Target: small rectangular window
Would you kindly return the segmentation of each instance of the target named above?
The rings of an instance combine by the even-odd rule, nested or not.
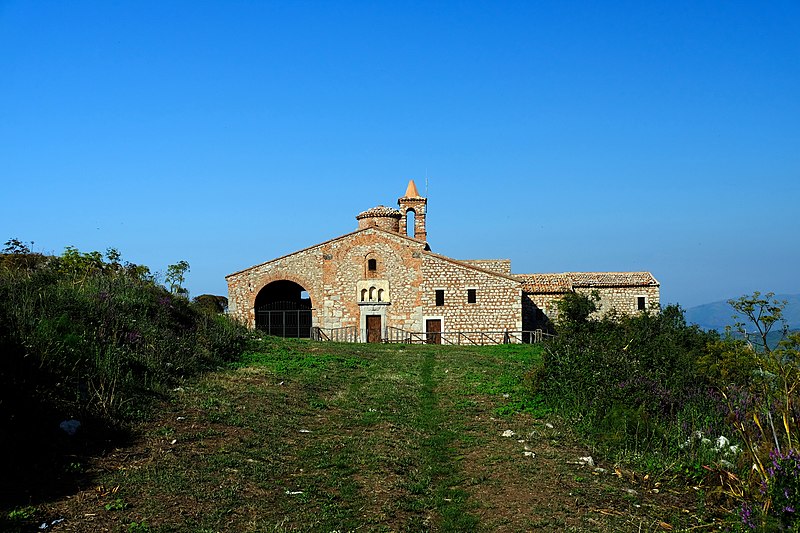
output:
[[[637,310],[641,310],[639,311],[645,310],[646,306],[646,299],[644,296],[640,296],[638,297],[637,298]]]
[[[471,304],[477,303],[476,302],[476,296],[477,290],[475,289],[468,289],[467,292],[467,302]]]
[[[435,291],[435,305],[438,306],[443,306],[444,304],[444,290],[440,289]]]
[[[377,269],[377,263],[376,259],[369,259],[368,262],[368,270],[371,271],[376,271]]]

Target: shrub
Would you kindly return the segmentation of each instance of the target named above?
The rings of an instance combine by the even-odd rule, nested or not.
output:
[[[5,354],[0,364],[0,384],[17,394],[42,399],[56,411],[70,417],[96,418],[112,425],[121,425],[143,411],[149,401],[185,377],[230,361],[241,353],[248,338],[248,331],[221,315],[211,316],[184,298],[175,296],[154,281],[146,267],[119,263],[119,252],[109,250],[106,261],[98,252],[82,253],[70,246],[61,257],[34,263],[3,260],[0,270],[0,297],[5,302],[0,311],[0,346]],[[26,404],[11,400],[16,409]],[[5,412],[4,417],[14,418],[15,413]],[[24,250],[10,255],[30,254]]]
[[[589,296],[574,292],[569,292],[557,301],[558,317],[558,324],[560,328],[565,329],[579,326],[585,324],[591,314],[598,310],[597,303],[601,300],[598,291],[593,291]]]
[[[770,501],[770,513],[778,519],[783,529],[790,528],[797,522],[800,511],[800,454],[797,449],[790,449],[785,454],[773,449],[770,455],[771,463],[767,468],[768,477],[763,487]]]
[[[610,316],[596,321],[580,319],[586,313],[572,314],[573,319],[562,323],[559,336],[545,346],[542,369],[532,374],[534,384],[550,405],[575,422],[600,449],[617,456],[639,456],[652,465],[659,458],[666,459],[692,479],[715,477],[720,490],[739,504],[738,528],[768,530],[798,528],[797,514],[800,503],[800,456],[797,445],[800,438],[800,405],[796,399],[800,390],[800,333],[788,335],[788,326],[782,316],[785,303],[772,299],[772,294],[755,293],[729,302],[737,313],[748,318],[757,332],[754,345],[743,334],[739,339],[687,326],[681,308],[669,305],[658,314],[644,313],[634,316]],[[783,338],[773,350],[767,339],[774,327],[779,325]],[[585,311],[588,307],[586,296],[582,302],[564,304]],[[740,333],[747,329],[743,323],[735,324]],[[732,446],[727,437],[738,439]]]
[[[677,446],[696,430],[708,434],[720,431],[725,415],[723,399],[698,372],[696,362],[707,343],[715,341],[719,336],[686,325],[682,310],[676,306],[669,306],[660,313],[643,313],[633,316],[608,316],[600,320],[573,322],[545,347],[542,370],[536,377],[537,386],[549,403],[577,422],[595,444],[611,454],[640,454],[645,452],[666,457],[696,454],[697,450],[686,448],[682,450]]]
[[[208,294],[204,294],[194,298],[193,303],[200,309],[208,313],[214,314],[215,313],[222,313],[226,311],[228,307],[228,301],[227,297]]]
[[[744,443],[749,463],[741,466],[749,475],[744,484],[744,490],[736,495],[759,516],[764,527],[770,527],[770,520],[776,520],[784,528],[799,524],[796,518],[800,501],[800,464],[797,444],[800,437],[800,407],[797,402],[797,394],[800,387],[800,334],[793,334],[784,339],[775,350],[750,351],[757,367],[749,379],[741,383],[732,383],[723,388],[730,414],[730,420]]]

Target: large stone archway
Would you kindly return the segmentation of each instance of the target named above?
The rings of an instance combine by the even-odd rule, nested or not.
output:
[[[256,296],[254,306],[256,328],[261,330],[270,335],[285,337],[311,338],[312,318],[312,302],[308,291],[301,285],[293,281],[284,279],[270,282],[261,289]]]

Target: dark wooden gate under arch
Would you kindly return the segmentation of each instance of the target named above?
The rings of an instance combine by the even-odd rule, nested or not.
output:
[[[311,338],[312,314],[312,308],[295,302],[278,301],[265,304],[257,308],[255,313],[256,327],[270,335],[285,337]]]

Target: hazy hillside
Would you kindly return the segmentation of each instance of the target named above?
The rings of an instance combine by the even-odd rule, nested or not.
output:
[[[696,324],[705,329],[712,329],[723,330],[727,325],[731,325],[736,321],[733,317],[734,313],[730,305],[725,301],[719,301],[717,302],[709,303],[687,309],[685,314],[687,322],[691,324]],[[800,294],[796,294],[788,295],[785,294],[781,295],[776,295],[775,299],[784,300],[788,302],[784,312],[785,317],[792,329],[800,329]]]

